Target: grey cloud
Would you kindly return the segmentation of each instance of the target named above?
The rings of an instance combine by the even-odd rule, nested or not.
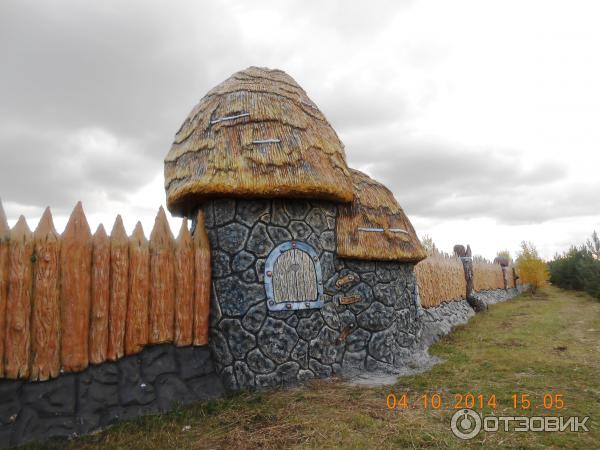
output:
[[[11,157],[2,156],[2,176],[0,180],[0,191],[5,199],[26,205],[51,205],[59,211],[68,210],[84,195],[93,192],[102,193],[114,200],[122,200],[126,194],[144,184],[149,176],[153,176],[157,169],[155,159],[139,150],[139,142],[121,142],[102,130],[79,130],[74,136],[63,130],[40,135],[32,134],[15,134],[0,137],[0,147],[15,150]],[[99,142],[85,142],[91,139]]]
[[[385,184],[392,190],[407,213],[430,218],[447,219],[491,217],[508,224],[539,223],[568,214],[575,215],[594,214],[598,209],[598,200],[591,198],[590,187],[563,187],[562,182],[567,176],[566,170],[558,164],[547,162],[528,167],[517,152],[486,149],[464,149],[441,143],[415,140],[400,140],[392,147],[382,145],[365,151],[354,151],[354,143],[346,141],[350,163],[358,167],[365,167],[377,179]]]
[[[58,126],[66,124],[73,127],[100,126],[121,134],[135,134],[148,133],[157,128],[170,130],[176,127],[177,118],[165,116],[165,112],[174,112],[174,106],[192,105],[193,97],[205,90],[214,69],[228,65],[228,49],[239,47],[240,38],[233,21],[212,19],[216,7],[209,3],[191,13],[159,2],[57,2],[26,2],[9,3],[0,18],[0,50],[3,55],[3,80],[0,89],[3,100],[0,110],[0,117],[20,118],[31,125]]]
[[[3,71],[0,87],[0,150],[1,165],[0,192],[4,198],[26,205],[48,204],[68,208],[85,192],[96,191],[112,200],[122,200],[124,194],[144,185],[162,168],[162,160],[180,123],[202,95],[232,73],[251,64],[285,67],[291,56],[288,47],[256,46],[245,40],[239,27],[246,4],[235,3],[135,1],[125,3],[112,0],[94,3],[63,0],[49,3],[21,0],[4,2],[0,7],[0,51],[3,56]],[[332,39],[336,36],[360,39],[379,32],[405,5],[388,14],[377,8],[357,9],[344,3],[298,2],[282,6],[281,2],[262,2],[263,7],[278,9],[289,21],[291,28],[319,30],[309,37],[321,46],[320,38]],[[400,101],[391,110],[368,100],[369,91],[337,88],[325,94],[327,102],[335,106],[336,121],[343,127],[368,126],[369,121],[404,113]],[[72,137],[90,129],[103,130],[114,138],[122,153],[106,147],[84,154]],[[318,67],[309,66],[293,76],[313,78]],[[386,0],[380,5],[388,11],[394,2]],[[359,114],[347,113],[360,104]]]
[[[362,2],[351,2],[343,0],[289,0],[285,2],[285,7],[280,0],[241,2],[241,8],[245,10],[260,8],[284,12],[286,24],[291,27],[301,27],[308,24],[313,29],[318,29],[320,38],[327,44],[327,37],[336,36],[343,40],[352,42],[371,37],[383,31],[387,25],[398,15],[414,4],[414,0],[370,0],[368,5]]]
[[[321,94],[318,103],[323,106],[323,110],[334,128],[339,132],[343,132],[348,129],[352,130],[367,129],[375,126],[380,126],[401,121],[410,115],[409,107],[401,91],[385,92],[386,82],[378,79],[356,85],[352,85],[356,81],[349,78],[339,82],[335,87]]]
[[[244,52],[234,18],[228,18],[226,5],[207,3],[198,9],[195,2],[178,3],[178,7],[163,2],[88,2],[64,1],[52,2],[8,1],[0,5],[0,50],[3,60],[0,84],[0,194],[6,199],[26,205],[49,204],[57,208],[69,208],[82,196],[94,191],[110,200],[122,200],[126,194],[149,182],[162,168],[162,161],[181,122],[197,100],[226,73],[236,70],[236,52]],[[84,143],[73,140],[87,130],[101,130],[112,139],[85,153]]]
[[[414,42],[392,42],[369,60],[372,42],[413,2],[373,1],[367,5],[346,1],[187,2],[133,1],[78,2],[73,0],[42,2],[12,0],[0,4],[0,52],[3,57],[0,96],[0,195],[6,200],[24,205],[41,206],[46,204],[69,211],[82,194],[93,192],[117,202],[150,181],[162,168],[162,160],[178,127],[199,98],[230,74],[253,64],[284,68],[304,87],[342,135],[351,165],[364,168],[390,187],[408,213],[432,219],[490,217],[509,223],[536,223],[560,216],[593,214],[599,212],[598,185],[575,185],[562,183],[567,175],[561,166],[548,161],[527,168],[518,153],[493,149],[466,149],[425,138],[408,138],[407,125],[416,114],[409,100],[421,96],[423,103],[436,96],[435,86],[408,97],[399,71],[416,65],[426,78],[427,68],[447,50]],[[261,46],[242,32],[247,10],[259,6],[280,12],[283,23],[274,24],[290,32]],[[338,77],[333,83],[322,82],[332,72]],[[258,30],[273,24],[259,22],[251,25]],[[94,133],[98,143],[81,141]],[[402,60],[391,72],[391,59]]]

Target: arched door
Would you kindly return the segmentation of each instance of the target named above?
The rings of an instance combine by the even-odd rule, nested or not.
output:
[[[322,281],[320,264],[317,253],[312,246],[302,242],[289,241],[278,245],[269,255],[265,263],[265,287],[267,295],[267,303],[270,310],[283,310],[317,308],[322,307]]]

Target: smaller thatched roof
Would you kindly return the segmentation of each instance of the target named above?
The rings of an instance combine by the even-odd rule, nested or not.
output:
[[[360,171],[350,169],[354,188],[354,201],[350,204],[338,206],[337,233],[337,252],[339,257],[368,260],[391,260],[407,262],[418,262],[426,257],[426,253],[419,240],[411,223],[389,189]]]
[[[177,133],[173,144],[165,159],[165,185],[168,209],[175,215],[187,215],[201,202],[212,197],[268,197],[307,198],[347,202],[352,201],[352,187],[342,143],[325,117],[293,78],[280,70],[251,67],[233,75],[208,93],[192,110]]]

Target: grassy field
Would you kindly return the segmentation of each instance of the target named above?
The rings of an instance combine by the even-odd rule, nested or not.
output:
[[[478,315],[431,348],[430,352],[446,360],[427,373],[399,379],[394,386],[367,388],[349,385],[342,380],[316,381],[305,386],[259,393],[241,393],[222,400],[121,424],[93,435],[66,442],[62,441],[51,444],[57,448],[115,449],[260,448],[463,448],[599,448],[600,441],[600,303],[585,295],[549,287],[535,296],[523,295],[511,301],[492,306],[488,313]],[[485,404],[492,394],[496,396],[495,415],[541,415],[590,416],[588,433],[519,433],[513,432],[481,433],[471,441],[461,441],[452,435],[449,426],[457,395],[470,393],[483,395]],[[565,404],[561,411],[545,410],[542,405],[545,395],[561,394]],[[385,400],[392,391],[398,400],[405,392],[409,401],[408,408],[389,410]],[[512,395],[516,393],[529,395],[531,406],[529,410],[514,409]],[[438,393],[442,401],[441,409],[424,408],[422,397]],[[484,404],[484,413],[490,413],[492,408]]]

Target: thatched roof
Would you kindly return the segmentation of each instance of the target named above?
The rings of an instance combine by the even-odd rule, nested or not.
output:
[[[419,240],[411,223],[389,189],[360,171],[350,169],[354,188],[355,199],[352,203],[338,206],[337,233],[337,252],[339,257],[372,260],[391,260],[409,262],[418,262],[426,257],[426,253]]]
[[[197,104],[183,123],[165,160],[165,185],[168,209],[175,215],[186,215],[200,202],[208,198],[221,196],[310,198],[345,202],[352,201],[352,187],[342,143],[324,116],[299,85],[283,71],[252,67],[235,74],[213,89]]]

